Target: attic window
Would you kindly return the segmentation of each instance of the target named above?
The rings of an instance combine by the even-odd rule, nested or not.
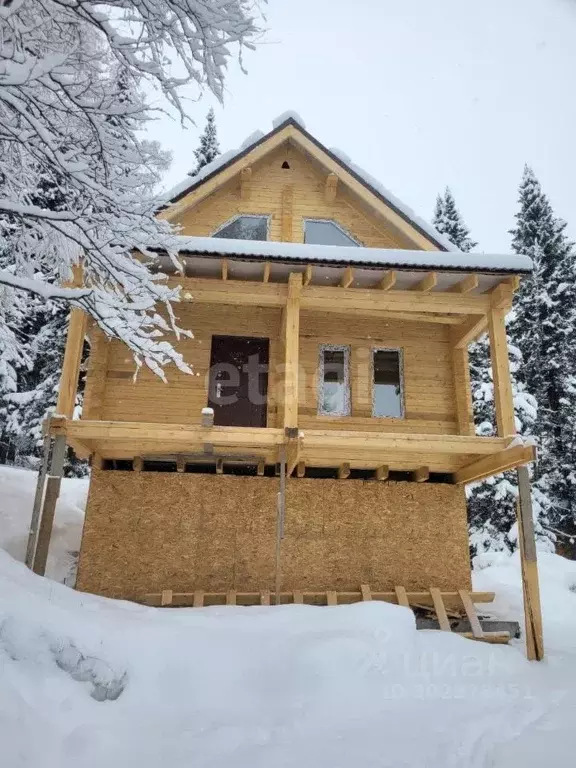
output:
[[[343,246],[359,246],[360,243],[347,234],[337,223],[331,220],[304,219],[304,242],[308,244],[313,244]]]
[[[268,239],[268,216],[244,215],[239,215],[223,225],[213,233],[212,237],[220,238],[233,239],[264,241]]]

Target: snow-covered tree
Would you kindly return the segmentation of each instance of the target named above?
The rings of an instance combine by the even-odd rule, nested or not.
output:
[[[196,167],[192,175],[196,175],[203,167],[213,161],[220,153],[220,149],[217,134],[214,109],[210,108],[207,114],[205,130],[200,137],[200,145],[194,152],[197,163]]]
[[[478,244],[470,238],[470,232],[463,219],[457,207],[450,188],[446,187],[444,194],[437,196],[436,204],[432,222],[435,228],[462,251],[466,252],[470,251]]]
[[[165,248],[175,260],[175,243],[169,225],[155,216],[159,202],[152,193],[167,160],[156,144],[140,139],[140,132],[154,112],[142,94],[145,81],[186,119],[179,93],[184,85],[194,83],[222,98],[225,70],[232,44],[240,50],[251,45],[257,30],[250,0],[146,0],[101,3],[93,0],[17,0],[0,4],[0,240],[9,232],[14,247],[11,267],[0,269],[0,283],[47,298],[65,299],[89,312],[107,334],[118,338],[129,346],[137,359],[162,376],[162,366],[170,363],[189,370],[165,334],[181,334],[172,306],[180,291],[167,287],[161,275],[153,273],[146,262],[132,257],[135,249],[154,261],[152,246]],[[53,211],[34,204],[34,196],[42,180],[61,189],[67,203],[64,210]],[[86,288],[59,288],[44,278],[57,265],[60,277],[70,277],[72,265],[82,258]],[[0,318],[2,338],[13,338],[2,313]]]
[[[519,190],[520,209],[516,217],[516,225],[511,232],[513,249],[532,258],[534,269],[532,275],[524,279],[517,294],[509,330],[514,343],[521,351],[525,362],[520,377],[527,390],[537,396],[539,405],[535,430],[540,450],[536,474],[536,486],[552,498],[551,521],[555,528],[573,528],[576,517],[576,260],[573,245],[565,235],[566,224],[557,218],[532,169],[526,165]]]

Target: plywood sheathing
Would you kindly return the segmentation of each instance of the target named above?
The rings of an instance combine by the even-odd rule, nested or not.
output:
[[[77,588],[113,596],[137,596],[169,589],[178,592],[235,590],[242,593],[274,588],[276,501],[279,483],[272,478],[146,472],[138,473],[93,470],[80,557]],[[442,590],[471,589],[464,491],[457,486],[351,480],[344,481],[301,478],[288,482],[285,533],[282,549],[282,589],[356,591],[359,584],[369,583],[374,591],[391,591],[400,582],[410,591],[425,590],[432,583]]]

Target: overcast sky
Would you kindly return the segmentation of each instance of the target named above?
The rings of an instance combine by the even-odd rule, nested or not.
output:
[[[206,96],[189,110],[201,130],[209,105],[215,105],[221,150],[237,147],[254,129],[270,130],[273,117],[289,109],[299,111],[309,131],[328,147],[339,147],[421,215],[430,220],[437,191],[449,185],[480,249],[489,252],[507,251],[521,173],[525,161],[534,168],[558,215],[568,221],[570,234],[576,239],[576,0],[311,0],[270,0],[265,9],[267,31],[256,52],[245,57],[246,76],[235,65],[230,68],[224,107]],[[167,188],[180,181],[193,165],[198,133],[195,129],[182,130],[178,122],[162,118],[149,133],[174,153],[174,162],[166,177]]]

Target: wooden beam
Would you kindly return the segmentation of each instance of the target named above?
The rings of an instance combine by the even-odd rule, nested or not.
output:
[[[284,428],[298,428],[299,366],[299,339],[300,317],[300,297],[302,286],[302,273],[291,273],[289,278],[287,302],[284,311],[284,346],[285,378],[283,411],[284,415]]]
[[[77,308],[71,308],[70,317],[61,374],[60,378],[56,412],[69,418],[73,416],[76,398],[82,353],[87,323],[87,318],[84,312]]]
[[[270,262],[265,262],[263,266],[263,281],[264,283],[268,283],[270,279],[271,266]]]
[[[177,458],[177,472],[180,473],[184,473],[186,469],[186,461],[184,456],[182,455],[178,455]]]
[[[329,589],[326,593],[327,603],[328,606],[335,606],[338,604],[337,595],[336,591],[330,590]]]
[[[217,458],[216,461],[216,474],[223,474],[223,469],[224,463],[222,458]]]
[[[228,259],[222,259],[221,262],[221,279],[225,282],[228,278],[228,274],[229,264]]]
[[[301,440],[298,438],[292,438],[287,441],[286,446],[286,466],[287,476],[290,477],[296,468],[299,462],[299,458],[301,447]]]
[[[140,456],[136,456],[133,458],[132,467],[133,471],[137,472],[141,472],[143,469],[143,458]]]
[[[37,574],[43,576],[45,573],[57,501],[59,496],[66,452],[66,435],[59,435],[55,438],[52,450],[49,473],[46,480],[46,487],[40,515],[36,545],[32,562],[32,570]]]
[[[450,632],[451,628],[449,620],[446,612],[446,608],[440,590],[437,588],[430,588],[430,594],[432,598],[434,607],[439,623],[441,630]]]
[[[240,175],[240,195],[242,200],[249,200],[251,195],[251,189],[252,171],[251,167],[246,167],[241,170]]]
[[[488,324],[488,319],[486,315],[481,315],[465,322],[451,329],[451,342],[452,346],[458,349],[465,348],[483,334],[487,330]]]
[[[46,482],[51,449],[51,445],[52,439],[49,433],[44,433],[43,444],[42,462],[38,473],[29,532],[25,557],[25,565],[31,569],[36,547],[39,523]]]
[[[454,348],[452,351],[452,365],[458,434],[465,435],[474,435],[475,431],[473,414],[468,349],[464,347],[460,348]]]
[[[307,286],[311,283],[313,276],[313,267],[311,264],[307,264],[305,270],[303,277],[303,287]]]
[[[379,289],[385,291],[392,289],[396,282],[397,278],[397,272],[393,270],[388,270],[381,279],[378,284]]]
[[[437,273],[431,272],[426,275],[417,283],[410,289],[414,291],[424,292],[428,292],[432,290],[437,284],[438,280]]]
[[[494,387],[494,396],[498,435],[504,437],[516,434],[513,396],[508,351],[504,309],[491,310],[488,317],[492,371]]]
[[[296,473],[298,478],[302,478],[305,477],[306,464],[305,461],[299,461],[297,465]]]
[[[341,279],[340,286],[343,288],[347,288],[353,283],[354,279],[354,274],[353,270],[351,266],[347,266],[345,270]]]
[[[163,590],[161,594],[161,607],[172,605],[173,599],[173,590]]]
[[[486,478],[523,465],[534,461],[536,457],[534,446],[516,446],[482,458],[462,468],[454,473],[453,479],[456,484],[464,484]]]
[[[474,290],[478,287],[479,283],[479,278],[477,274],[469,274],[461,280],[452,286],[448,290],[449,292],[460,293],[467,293]]]
[[[542,660],[544,656],[544,648],[537,559],[529,475],[527,466],[522,466],[517,469],[519,495],[517,507],[518,533],[522,574],[525,621],[525,626],[527,657],[531,660]]]
[[[334,202],[336,198],[337,194],[338,182],[338,177],[335,173],[331,173],[327,175],[325,183],[325,201],[329,203]]]
[[[413,480],[419,483],[426,482],[429,478],[430,472],[428,466],[423,466],[416,469],[413,473]]]
[[[361,584],[361,589],[362,601],[371,601],[372,599],[371,591],[369,585],[363,584]]]
[[[348,463],[342,463],[338,469],[338,479],[346,479],[349,477],[350,473],[350,464]]]
[[[513,300],[513,288],[511,284],[505,281],[502,281],[491,290],[489,294],[492,308],[496,310],[501,310],[506,313],[511,309]]]
[[[484,632],[482,628],[477,614],[469,593],[464,590],[459,590],[459,594],[461,598],[464,609],[471,627],[473,637],[476,639],[482,639],[484,635]]]
[[[265,462],[264,460],[260,460],[257,465],[257,475],[260,476],[264,476],[265,472]]]
[[[395,593],[398,605],[408,608],[410,608],[410,605],[407,593],[405,587],[401,586],[395,586]]]
[[[204,607],[204,590],[195,590],[193,594],[193,607]]]
[[[281,240],[284,242],[291,242],[294,240],[293,231],[293,204],[294,190],[293,185],[285,185],[282,190],[282,200],[281,229]]]
[[[389,467],[386,465],[382,465],[377,467],[375,471],[375,479],[379,481],[384,481],[388,479],[389,475]]]

